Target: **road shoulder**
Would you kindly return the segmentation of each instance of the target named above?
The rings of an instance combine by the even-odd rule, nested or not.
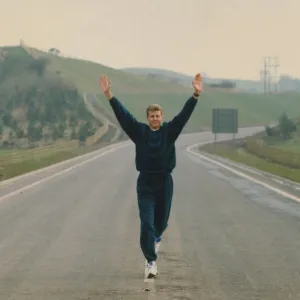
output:
[[[216,155],[206,153],[206,152],[199,150],[199,144],[195,144],[190,146],[185,150],[190,153],[204,161],[215,164],[223,169],[235,174],[236,175],[245,178],[266,188],[286,198],[300,203],[300,184],[296,183],[284,178],[262,171],[258,170],[242,164],[234,162]]]

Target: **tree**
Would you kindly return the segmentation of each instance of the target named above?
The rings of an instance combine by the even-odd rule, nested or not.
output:
[[[12,117],[10,113],[9,112],[5,114],[4,114],[2,118],[3,124],[9,127],[10,126],[12,121]]]
[[[284,140],[286,140],[290,138],[291,137],[291,133],[296,131],[296,125],[293,121],[289,119],[286,113],[284,113],[280,116],[279,121],[279,129],[280,133]]]
[[[13,132],[11,131],[9,131],[9,140],[12,140],[13,138]]]
[[[272,127],[269,126],[265,126],[265,132],[267,136],[273,136],[273,132]]]
[[[19,127],[17,127],[16,132],[16,137],[19,138],[23,138],[25,135],[23,129]]]
[[[206,84],[209,86],[215,88],[225,88],[232,89],[236,87],[236,83],[228,80],[222,80],[222,81],[218,83],[214,83]]]
[[[71,138],[72,140],[77,138],[76,128],[74,127],[72,127],[71,136]]]
[[[37,73],[39,77],[43,76],[48,64],[49,64],[49,60],[46,58],[38,58],[40,59],[35,59],[30,63],[29,68],[33,70]]]
[[[64,122],[60,122],[58,126],[58,133],[60,138],[64,137],[64,133],[66,128],[66,124]]]
[[[50,53],[55,55],[59,55],[60,54],[60,50],[56,48],[51,48],[47,51]]]
[[[30,121],[30,123],[28,125],[27,130],[28,136],[28,140],[33,141],[38,141],[42,139],[42,127],[40,126],[36,126],[35,122],[34,121]]]
[[[86,125],[84,124],[82,124],[79,129],[79,136],[84,137],[86,138],[88,135],[88,129]]]

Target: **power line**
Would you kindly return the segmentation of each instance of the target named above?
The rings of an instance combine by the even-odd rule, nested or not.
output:
[[[275,92],[276,94],[279,90],[279,81],[278,70],[279,66],[278,57],[276,57],[274,59],[275,61],[274,65],[275,81]]]

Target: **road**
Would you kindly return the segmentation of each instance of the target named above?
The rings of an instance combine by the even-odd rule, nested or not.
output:
[[[109,126],[110,126],[116,129],[114,136],[111,139],[112,143],[118,140],[121,134],[121,129],[114,124],[102,113],[98,110],[96,109],[94,105],[97,104],[99,105],[101,103],[99,99],[96,98],[98,97],[92,94],[84,94],[84,99],[86,106],[93,115],[96,118],[105,124],[97,130],[95,134],[95,136],[101,137],[109,130]]]
[[[108,153],[48,180],[41,179],[44,174],[38,173],[40,183],[5,197],[15,185],[18,189],[32,183],[33,176],[11,182],[11,185],[2,185],[0,201],[0,300],[38,300],[151,299],[190,299],[241,300],[256,299],[265,300],[300,299],[299,273],[300,250],[300,204],[287,200],[267,189],[200,159],[184,150],[191,144],[212,139],[211,133],[182,136],[177,143],[177,167],[174,173],[175,192],[169,228],[165,235],[158,260],[159,276],[153,283],[144,283],[144,262],[139,246],[139,223],[135,187],[137,175],[134,164],[134,147],[130,145]],[[146,292],[142,289],[151,284],[151,291]]]

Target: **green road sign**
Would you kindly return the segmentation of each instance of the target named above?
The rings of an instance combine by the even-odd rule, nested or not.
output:
[[[238,111],[237,109],[225,108],[214,108],[212,112],[212,131],[214,134],[223,133],[235,134],[238,133]]]

